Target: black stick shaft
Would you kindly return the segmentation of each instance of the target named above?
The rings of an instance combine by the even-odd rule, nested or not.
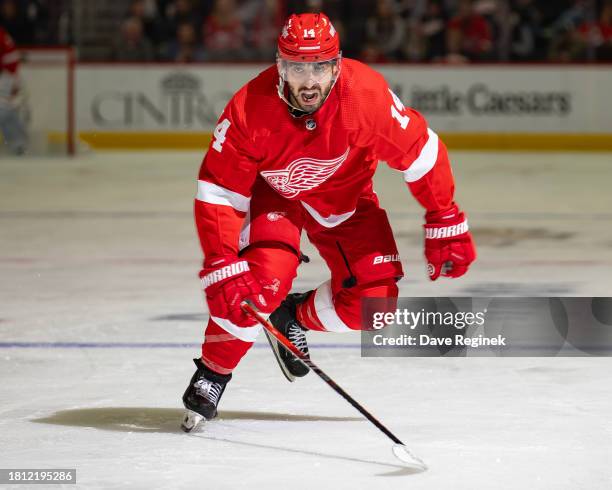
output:
[[[300,361],[314,372],[337,393],[341,396],[390,439],[397,444],[404,444],[395,435],[342,388],[311,360],[298,349],[285,337],[267,320],[262,317],[252,303],[246,301],[241,304],[242,309],[265,328],[269,332]]]

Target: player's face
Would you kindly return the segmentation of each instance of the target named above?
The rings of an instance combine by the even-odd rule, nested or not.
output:
[[[316,111],[322,104],[329,92],[337,75],[337,66],[335,61],[314,63],[287,62],[285,69],[285,77],[289,89],[291,102],[303,111],[310,113]]]

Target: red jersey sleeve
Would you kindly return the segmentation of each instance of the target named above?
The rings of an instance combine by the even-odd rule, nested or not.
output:
[[[426,120],[419,112],[405,106],[400,99],[390,88],[382,76],[378,74],[374,80],[377,88],[374,108],[369,113],[370,125],[372,132],[370,143],[378,159],[386,161],[389,166],[402,172],[404,180],[417,201],[428,211],[444,210],[452,204],[454,192],[454,181],[446,147],[435,132],[429,128]]]
[[[257,160],[255,148],[247,130],[246,119],[244,110],[246,89],[236,94],[229,103],[220,117],[210,144],[199,171],[197,196],[195,202],[195,220],[199,238],[206,259],[216,256],[237,254],[240,230],[250,204],[251,190],[257,174]]]

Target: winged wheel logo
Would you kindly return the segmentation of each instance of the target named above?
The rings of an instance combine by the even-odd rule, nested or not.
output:
[[[295,160],[289,164],[286,169],[260,172],[261,174],[272,187],[285,197],[290,198],[297,196],[300,193],[315,188],[332,176],[347,158],[350,150],[349,146],[344,153],[340,156],[331,160],[317,159],[306,157]]]

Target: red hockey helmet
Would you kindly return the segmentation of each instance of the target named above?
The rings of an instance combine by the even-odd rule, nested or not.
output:
[[[290,108],[292,114],[312,113],[324,103],[337,80],[340,73],[341,63],[341,54],[338,34],[327,16],[322,13],[291,14],[284,26],[278,40],[277,65],[279,76],[279,82],[277,86],[278,95]],[[291,77],[295,83],[310,81],[321,83],[324,87],[319,103],[313,102],[310,109],[299,107],[290,101],[290,93],[287,87]]]
[[[278,54],[280,58],[290,61],[305,62],[317,62],[330,60],[338,57],[340,53],[339,36],[327,16],[322,13],[291,14],[284,26],[278,40]]]

